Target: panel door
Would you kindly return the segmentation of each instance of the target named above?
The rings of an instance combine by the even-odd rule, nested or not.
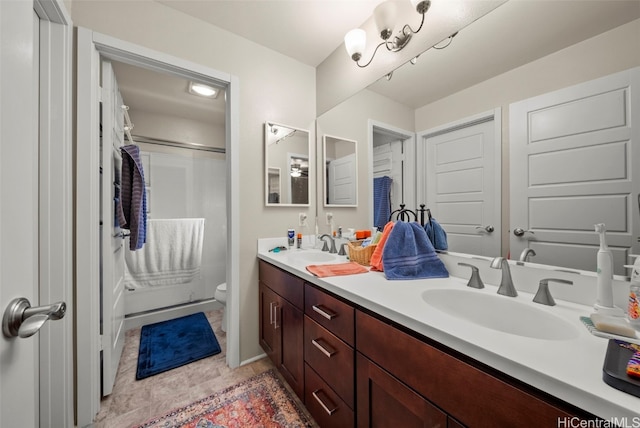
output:
[[[438,133],[433,136],[426,135],[423,140],[425,159],[422,159],[426,194],[422,196],[435,219],[441,224],[447,233],[449,251],[491,256],[496,256],[501,254],[500,211],[500,167],[499,160],[500,146],[496,144],[495,131],[495,121],[491,119],[475,125],[464,126]]]
[[[101,121],[102,127],[101,150],[101,255],[102,265],[100,282],[102,313],[101,326],[102,348],[102,397],[111,394],[124,344],[125,333],[124,324],[124,252],[122,235],[116,219],[116,200],[119,196],[121,156],[120,148],[124,143],[124,116],[122,108],[123,102],[120,94],[111,63],[102,60],[102,98]]]
[[[640,233],[639,201],[640,181],[640,128],[636,120],[640,111],[640,67],[599,79],[515,103],[510,106],[510,171],[511,253],[514,258],[527,246],[537,252],[532,261],[540,263],[592,271],[596,270],[596,256],[599,237],[595,234],[594,223],[606,223],[607,241],[614,255],[614,274],[624,274],[623,265],[630,261],[627,256],[640,251],[638,240]]]

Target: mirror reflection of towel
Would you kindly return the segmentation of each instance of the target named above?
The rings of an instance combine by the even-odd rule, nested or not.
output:
[[[435,218],[431,217],[424,227],[428,237],[436,250],[444,251],[448,250],[447,236],[445,231]]]
[[[445,278],[450,275],[443,263],[438,257],[423,227],[415,222],[396,222],[393,227],[384,246],[382,260],[386,278],[391,280],[437,278]]]

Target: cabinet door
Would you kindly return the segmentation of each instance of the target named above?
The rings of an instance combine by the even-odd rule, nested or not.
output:
[[[259,286],[260,303],[259,312],[260,321],[259,330],[260,344],[267,355],[273,362],[278,367],[281,361],[281,355],[280,351],[282,342],[281,329],[277,328],[276,319],[278,308],[280,304],[280,297],[260,281]]]
[[[434,406],[428,401],[362,355],[357,352],[357,373],[356,377],[357,387],[357,421],[358,427],[401,427],[405,428],[418,427],[447,428],[447,415]]]
[[[275,311],[275,325],[276,331],[280,331],[281,337],[281,358],[278,366],[282,374],[297,395],[304,401],[304,366],[303,343],[303,312],[284,299],[281,298],[279,303]]]

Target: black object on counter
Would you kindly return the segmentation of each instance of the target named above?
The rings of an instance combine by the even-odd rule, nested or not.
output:
[[[640,398],[640,381],[629,376],[626,372],[627,365],[634,353],[634,349],[629,349],[622,346],[614,339],[610,339],[608,345],[603,368],[603,379],[605,383],[617,389]]]

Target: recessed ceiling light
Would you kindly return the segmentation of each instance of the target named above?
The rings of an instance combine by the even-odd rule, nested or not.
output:
[[[206,97],[213,98],[217,97],[219,91],[215,88],[204,84],[198,83],[190,82],[189,87],[189,92],[193,94]]]

